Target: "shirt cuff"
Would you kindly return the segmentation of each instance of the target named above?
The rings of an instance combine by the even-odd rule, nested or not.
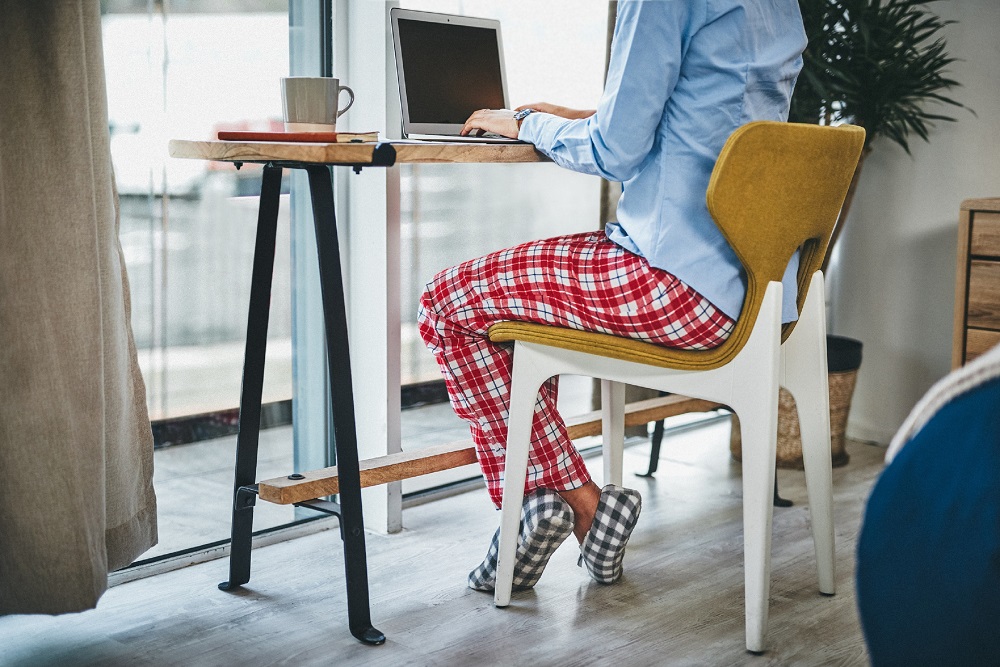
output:
[[[523,118],[519,131],[518,140],[533,144],[543,152],[551,147],[553,137],[557,128],[563,124],[571,121],[551,114],[536,111]]]

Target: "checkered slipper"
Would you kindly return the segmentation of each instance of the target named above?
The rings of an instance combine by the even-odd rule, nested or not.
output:
[[[637,491],[613,485],[607,485],[602,490],[593,523],[580,548],[581,552],[578,565],[586,567],[593,579],[600,583],[611,584],[618,580],[623,572],[622,563],[626,546],[641,510],[641,497]]]
[[[519,590],[531,588],[537,583],[549,559],[559,545],[573,532],[574,514],[567,502],[556,492],[537,488],[524,498],[514,569],[513,588]],[[468,586],[476,590],[491,592],[495,589],[500,531],[499,527],[492,540],[486,558],[476,569],[469,573]]]

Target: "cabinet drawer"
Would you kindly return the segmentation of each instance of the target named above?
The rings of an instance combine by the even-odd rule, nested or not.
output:
[[[971,255],[1000,257],[1000,213],[994,212],[977,211],[973,214],[971,240]]]
[[[967,363],[1000,343],[1000,331],[996,331],[975,329],[967,329],[967,335],[966,342],[965,363]]]
[[[979,328],[1000,330],[1000,262],[979,260],[973,260],[970,265],[967,319],[967,326]]]

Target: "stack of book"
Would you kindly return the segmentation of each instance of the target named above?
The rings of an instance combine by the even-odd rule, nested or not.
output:
[[[219,131],[218,140],[229,141],[287,142],[318,143],[356,143],[375,142],[379,141],[378,132],[269,132],[247,131]]]

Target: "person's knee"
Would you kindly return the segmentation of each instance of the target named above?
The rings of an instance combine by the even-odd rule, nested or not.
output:
[[[431,281],[426,284],[418,302],[419,313],[417,317],[432,320],[441,319],[447,306],[455,300],[456,286],[460,284],[462,279],[460,275],[462,264],[441,271],[435,275]]]
[[[437,319],[436,315],[436,311],[431,290],[425,289],[418,301],[417,320],[417,325],[418,332],[425,345],[430,345],[435,342],[438,337],[436,330]]]
[[[440,329],[446,317],[445,311],[448,298],[447,283],[449,272],[454,269],[449,269],[439,273],[427,284],[418,300],[417,322],[419,334],[425,344],[433,349],[439,343]]]
[[[428,314],[434,312],[434,303],[433,292],[429,283],[425,287],[418,300],[418,321],[428,316]]]

